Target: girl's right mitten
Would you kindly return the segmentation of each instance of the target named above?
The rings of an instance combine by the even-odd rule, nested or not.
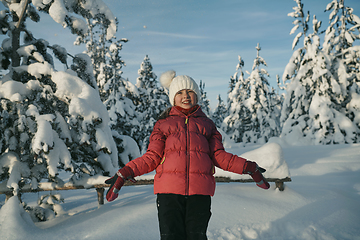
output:
[[[115,200],[118,196],[118,193],[123,185],[124,185],[126,179],[127,180],[128,179],[133,182],[136,182],[134,178],[133,179],[134,174],[131,168],[126,166],[122,167],[124,168],[119,169],[115,175],[105,181],[106,184],[110,184],[110,186],[107,192],[106,197],[107,201],[111,202],[111,201]]]

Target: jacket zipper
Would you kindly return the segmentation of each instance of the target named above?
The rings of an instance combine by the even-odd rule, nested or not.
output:
[[[190,156],[188,150],[189,152],[190,144],[190,139],[188,126],[189,116],[193,115],[197,110],[187,116],[184,113],[185,117],[185,121],[186,139],[186,152],[187,156],[186,161],[186,175],[185,179],[186,183],[185,195],[189,195],[189,185],[190,163]],[[176,109],[179,113],[180,111]]]
[[[161,171],[159,174],[159,177],[160,179],[163,173],[163,168],[162,166]],[[160,164],[161,166],[163,164],[165,160],[165,156],[164,156]]]
[[[187,115],[185,120],[186,136],[186,154],[187,158],[186,167],[186,184],[185,195],[189,195],[189,185],[190,163],[190,156],[189,152],[190,144],[190,140],[188,124],[188,121],[189,119]]]
[[[164,156],[160,164],[160,165],[164,163],[165,159],[165,156]]]

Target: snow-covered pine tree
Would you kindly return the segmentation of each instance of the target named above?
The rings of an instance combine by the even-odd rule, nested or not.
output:
[[[345,0],[332,0],[327,6],[325,10],[330,12],[329,19],[329,25],[325,33],[323,47],[324,51],[332,57],[332,67],[331,71],[335,78],[337,78],[340,85],[343,97],[341,102],[342,110],[358,129],[357,130],[357,136],[354,142],[360,141],[360,72],[359,68],[360,62],[360,47],[353,44],[360,39],[360,18],[353,14],[353,9],[344,5]]]
[[[215,108],[213,113],[212,114],[212,119],[217,127],[220,128],[221,128],[222,124],[224,120],[227,115],[227,109],[225,104],[220,95],[220,93],[217,97],[218,102]]]
[[[256,49],[257,53],[248,81],[250,88],[250,93],[248,99],[245,100],[244,103],[250,114],[250,121],[244,124],[245,130],[242,140],[245,143],[266,143],[271,137],[278,136],[280,131],[278,123],[276,117],[272,114],[270,105],[271,99],[270,85],[267,79],[269,76],[268,72],[263,68],[261,68],[262,65],[267,66],[266,61],[260,56],[260,52],[261,48],[258,42]]]
[[[133,149],[126,148],[127,145],[134,141],[133,137],[140,129],[138,117],[133,100],[130,99],[128,95],[125,94],[129,92],[137,93],[137,88],[127,80],[123,82],[121,81],[115,81],[110,84],[108,90],[108,98],[104,102],[107,109],[110,120],[109,125],[112,131],[112,134],[115,140],[118,151],[119,163],[120,165],[125,164],[129,161],[138,156],[137,151],[138,153],[139,149]],[[136,152],[131,152],[133,150]]]
[[[343,51],[353,46],[355,41],[360,39],[359,33],[360,23],[360,18],[353,13],[353,9],[345,6],[345,0],[332,0],[326,7],[325,12],[330,11],[329,20],[329,25],[326,30],[324,40],[323,47],[324,51],[328,54],[333,53],[337,57],[343,57]]]
[[[305,109],[308,109],[309,104],[309,100],[305,98],[306,90],[302,85],[299,79],[296,79],[296,75],[298,74],[304,54],[306,53],[305,46],[294,51],[292,56],[284,71],[282,79],[286,87],[286,93],[280,119],[282,127],[281,137],[289,137],[288,141],[299,141],[299,138],[303,136],[302,134],[303,128],[305,128],[303,121],[305,112],[306,113]],[[310,17],[309,13],[305,16],[303,9],[303,5],[300,0],[296,0],[297,6],[292,8],[295,10],[287,15],[296,19],[292,22],[295,26],[290,30],[290,35],[295,33],[297,29],[301,26],[302,30],[295,36],[292,46],[293,51],[301,36],[307,37],[308,25]],[[306,116],[306,120],[310,117]]]
[[[225,118],[221,127],[226,134],[230,136],[230,138],[236,142],[241,142],[243,137],[244,132],[248,129],[245,129],[245,125],[251,122],[249,109],[247,109],[244,103],[249,97],[250,91],[248,81],[248,79],[244,79],[244,75],[242,69],[244,66],[244,62],[239,54],[238,58],[239,62],[236,67],[236,71],[233,76],[230,77],[230,81],[227,102],[227,115]]]
[[[153,72],[153,68],[149,57],[146,55],[143,61],[140,66],[138,73],[139,77],[137,79],[136,85],[138,89],[140,97],[136,107],[136,111],[140,113],[140,130],[135,139],[138,143],[143,153],[147,150],[149,139],[155,123],[158,118],[162,112],[170,106],[170,103],[166,94],[163,87],[159,87],[156,74]]]
[[[140,90],[140,88],[144,90],[149,89],[153,89],[158,87],[157,84],[156,78],[157,78],[156,74],[153,72],[153,68],[149,58],[147,54],[144,58],[143,62],[140,65],[140,69],[138,70],[138,74],[139,76],[136,81],[136,85]]]
[[[277,126],[275,136],[280,136],[281,132],[281,126],[280,121],[282,105],[284,99],[283,95],[279,93],[279,90],[281,90],[280,86],[278,84],[278,90],[274,89],[276,88],[271,87],[271,90],[269,94],[269,98],[270,118],[271,119],[275,121],[275,125]],[[278,74],[277,76],[276,75],[277,79],[279,78]]]
[[[199,90],[201,95],[201,99],[199,99],[198,103],[202,110],[207,116],[211,118],[211,114],[210,103],[209,99],[207,98],[207,94],[205,90],[205,83],[200,80],[199,86]]]
[[[110,127],[117,146],[119,161],[120,166],[125,164],[133,158],[137,156],[138,149],[133,150],[125,148],[134,141],[124,135],[134,138],[140,133],[139,114],[137,113],[135,104],[139,96],[137,89],[132,83],[122,77],[122,68],[125,64],[121,57],[120,52],[123,46],[122,44],[128,42],[127,38],[117,39],[115,35],[111,38],[107,38],[109,21],[105,14],[98,14],[94,16],[90,15],[85,18],[89,26],[86,33],[78,37],[76,41],[77,45],[86,44],[86,52],[90,57],[93,68],[93,73],[96,80],[96,85],[99,90],[101,99],[106,106],[110,117]],[[115,19],[116,26],[118,26],[117,20]]]
[[[296,10],[288,15],[297,19],[293,22],[296,26],[292,29],[291,34],[295,32],[298,27],[302,25],[302,32],[298,33],[294,41],[293,48],[296,46],[300,37],[304,35],[304,46],[295,51],[283,74],[283,81],[290,81],[287,85],[285,98],[282,110],[281,121],[283,125],[282,136],[289,142],[295,143],[320,144],[343,143],[353,142],[356,138],[356,129],[350,119],[346,117],[341,104],[343,101],[344,92],[337,78],[332,73],[332,57],[320,48],[320,40],[318,33],[321,24],[314,15],[313,22],[313,33],[307,36],[309,15],[304,20],[303,5],[300,0],[296,0],[298,6],[293,8]]]
[[[15,196],[26,183],[36,190],[39,182],[43,179],[61,184],[62,180],[58,177],[59,170],[70,170],[73,174],[71,181],[80,184],[79,179],[84,183],[92,176],[114,174],[117,166],[117,151],[108,126],[109,119],[105,107],[101,101],[97,90],[77,76],[76,72],[71,70],[63,71],[57,71],[53,65],[55,58],[67,66],[67,53],[65,49],[57,45],[52,45],[44,39],[36,39],[26,27],[26,21],[31,20],[40,23],[40,16],[38,11],[46,12],[57,22],[70,28],[75,34],[83,34],[86,24],[76,14],[93,14],[98,11],[108,15],[109,9],[99,1],[94,1],[93,5],[87,5],[85,1],[73,3],[70,7],[66,1],[49,2],[29,1],[19,3],[2,1],[6,9],[0,12],[1,34],[9,36],[3,40],[0,54],[2,59],[0,68],[9,72],[0,78],[0,118],[1,132],[0,181],[2,187],[13,189]],[[93,72],[88,69],[82,69],[91,76]],[[113,29],[111,23],[108,29]],[[24,41],[19,37],[24,35]],[[110,37],[112,31],[108,31]]]

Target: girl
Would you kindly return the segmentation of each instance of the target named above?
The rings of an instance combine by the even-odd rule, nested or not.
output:
[[[242,174],[250,174],[258,186],[265,189],[270,187],[269,183],[264,179],[261,173],[266,170],[258,167],[256,163],[226,152],[222,144],[222,138],[215,125],[202,111],[197,103],[201,96],[198,86],[192,78],[184,75],[175,77],[175,71],[169,71],[161,74],[160,81],[163,86],[169,89],[169,99],[173,107],[164,112],[154,126],[147,152],[142,156],[131,161],[118,171],[116,175],[105,182],[111,185],[106,196],[107,201],[113,201],[118,196],[118,192],[126,180],[134,181],[134,177],[156,170],[156,174],[154,178],[154,192],[157,196],[158,217],[161,239],[166,240],[171,239],[188,240],[192,239],[196,240],[207,239],[206,232],[211,213],[210,209],[211,199],[215,191],[215,166],[231,172]]]

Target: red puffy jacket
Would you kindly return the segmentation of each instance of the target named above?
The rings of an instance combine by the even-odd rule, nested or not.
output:
[[[242,174],[246,159],[234,155],[225,151],[222,142],[221,134],[217,130],[215,125],[199,108],[194,112],[187,116],[173,106],[168,117],[157,121],[150,137],[150,141],[147,152],[142,156],[131,161],[127,165],[133,170],[135,177],[152,171],[156,168],[156,174],[154,180],[154,193],[170,193],[184,195],[209,195],[213,196],[215,191],[214,165],[224,170]]]

